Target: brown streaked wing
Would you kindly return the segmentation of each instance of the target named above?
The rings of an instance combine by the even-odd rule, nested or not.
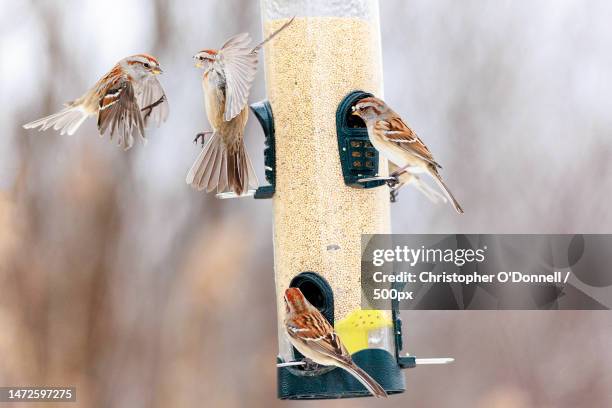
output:
[[[251,86],[256,74],[258,61],[258,52],[262,46],[273,38],[282,31],[294,21],[294,17],[283,25],[264,40],[253,48],[250,47],[251,38],[248,33],[241,33],[232,37],[224,43],[219,52],[219,55],[223,64],[226,82],[226,99],[224,115],[224,120],[229,121],[239,114],[243,109],[247,103]]]
[[[306,313],[298,316],[293,321],[288,324],[288,331],[290,336],[302,342],[308,347],[324,355],[335,359],[342,362],[352,361],[350,355],[345,347],[327,320],[319,313]],[[297,329],[293,332],[291,328]]]
[[[242,33],[232,37],[224,44],[219,52],[224,69],[226,82],[226,97],[224,117],[224,121],[229,121],[239,114],[243,109],[247,103],[248,98],[251,86],[256,74],[258,60],[257,53],[252,51],[250,46],[251,38],[247,33]]]
[[[127,150],[133,145],[133,135],[136,131],[144,140],[145,137],[143,120],[140,111],[131,82],[122,77],[109,85],[99,103],[98,120],[98,128],[101,135],[105,135],[108,130],[111,140],[117,132],[119,139],[117,143]]]
[[[383,120],[378,121],[375,125],[375,129],[380,131],[381,134],[389,141],[397,143],[401,148],[409,152],[438,167],[440,167],[438,163],[436,163],[431,152],[414,131],[410,127],[405,124],[401,118],[397,116],[393,116],[389,121]]]
[[[282,31],[286,28],[291,24],[292,24],[295,19],[294,15],[289,21],[285,23],[265,39],[253,48],[251,52],[253,53],[257,53],[264,45],[275,37]]]

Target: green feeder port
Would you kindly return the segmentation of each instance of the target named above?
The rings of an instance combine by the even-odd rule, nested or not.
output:
[[[267,99],[250,105],[252,111],[261,125],[265,138],[264,158],[265,174],[265,178],[269,185],[258,187],[253,198],[257,199],[267,199],[272,198],[275,192],[275,169],[276,165],[275,144],[275,137],[274,120],[271,106]]]
[[[352,187],[359,188],[374,188],[385,184],[384,180],[359,181],[361,180],[375,178],[379,176],[379,154],[376,148],[373,147],[369,139],[367,129],[364,122],[359,118],[352,114],[352,108],[358,101],[364,98],[373,96],[373,94],[357,90],[350,93],[340,102],[336,114],[336,124],[337,130],[338,146],[343,175],[345,184]]]

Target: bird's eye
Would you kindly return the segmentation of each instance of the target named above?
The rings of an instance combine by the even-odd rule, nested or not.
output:
[[[143,64],[145,68],[150,68],[150,64],[149,63],[145,63]]]

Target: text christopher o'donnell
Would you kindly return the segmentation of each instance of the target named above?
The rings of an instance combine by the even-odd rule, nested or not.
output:
[[[503,283],[566,283],[571,272],[564,273],[557,271],[541,274],[534,274],[515,271],[500,271],[494,274],[482,274],[475,272],[469,274],[423,271],[419,273],[403,272],[393,275],[377,271],[372,274],[372,278],[375,283],[392,282],[401,282],[412,283],[416,282],[429,283],[461,283],[465,284],[478,283],[490,283],[494,282]],[[378,268],[386,263],[393,262],[406,263],[412,268],[418,263],[438,264],[443,263],[452,263],[459,267],[472,262],[482,263],[485,259],[486,246],[476,249],[438,249],[421,247],[416,249],[405,246],[396,246],[396,249],[376,249],[372,251],[372,264]]]

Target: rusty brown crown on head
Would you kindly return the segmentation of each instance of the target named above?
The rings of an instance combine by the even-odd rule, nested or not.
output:
[[[299,313],[308,310],[308,301],[307,301],[299,288],[288,288],[285,292],[285,298],[289,306],[294,313]]]

